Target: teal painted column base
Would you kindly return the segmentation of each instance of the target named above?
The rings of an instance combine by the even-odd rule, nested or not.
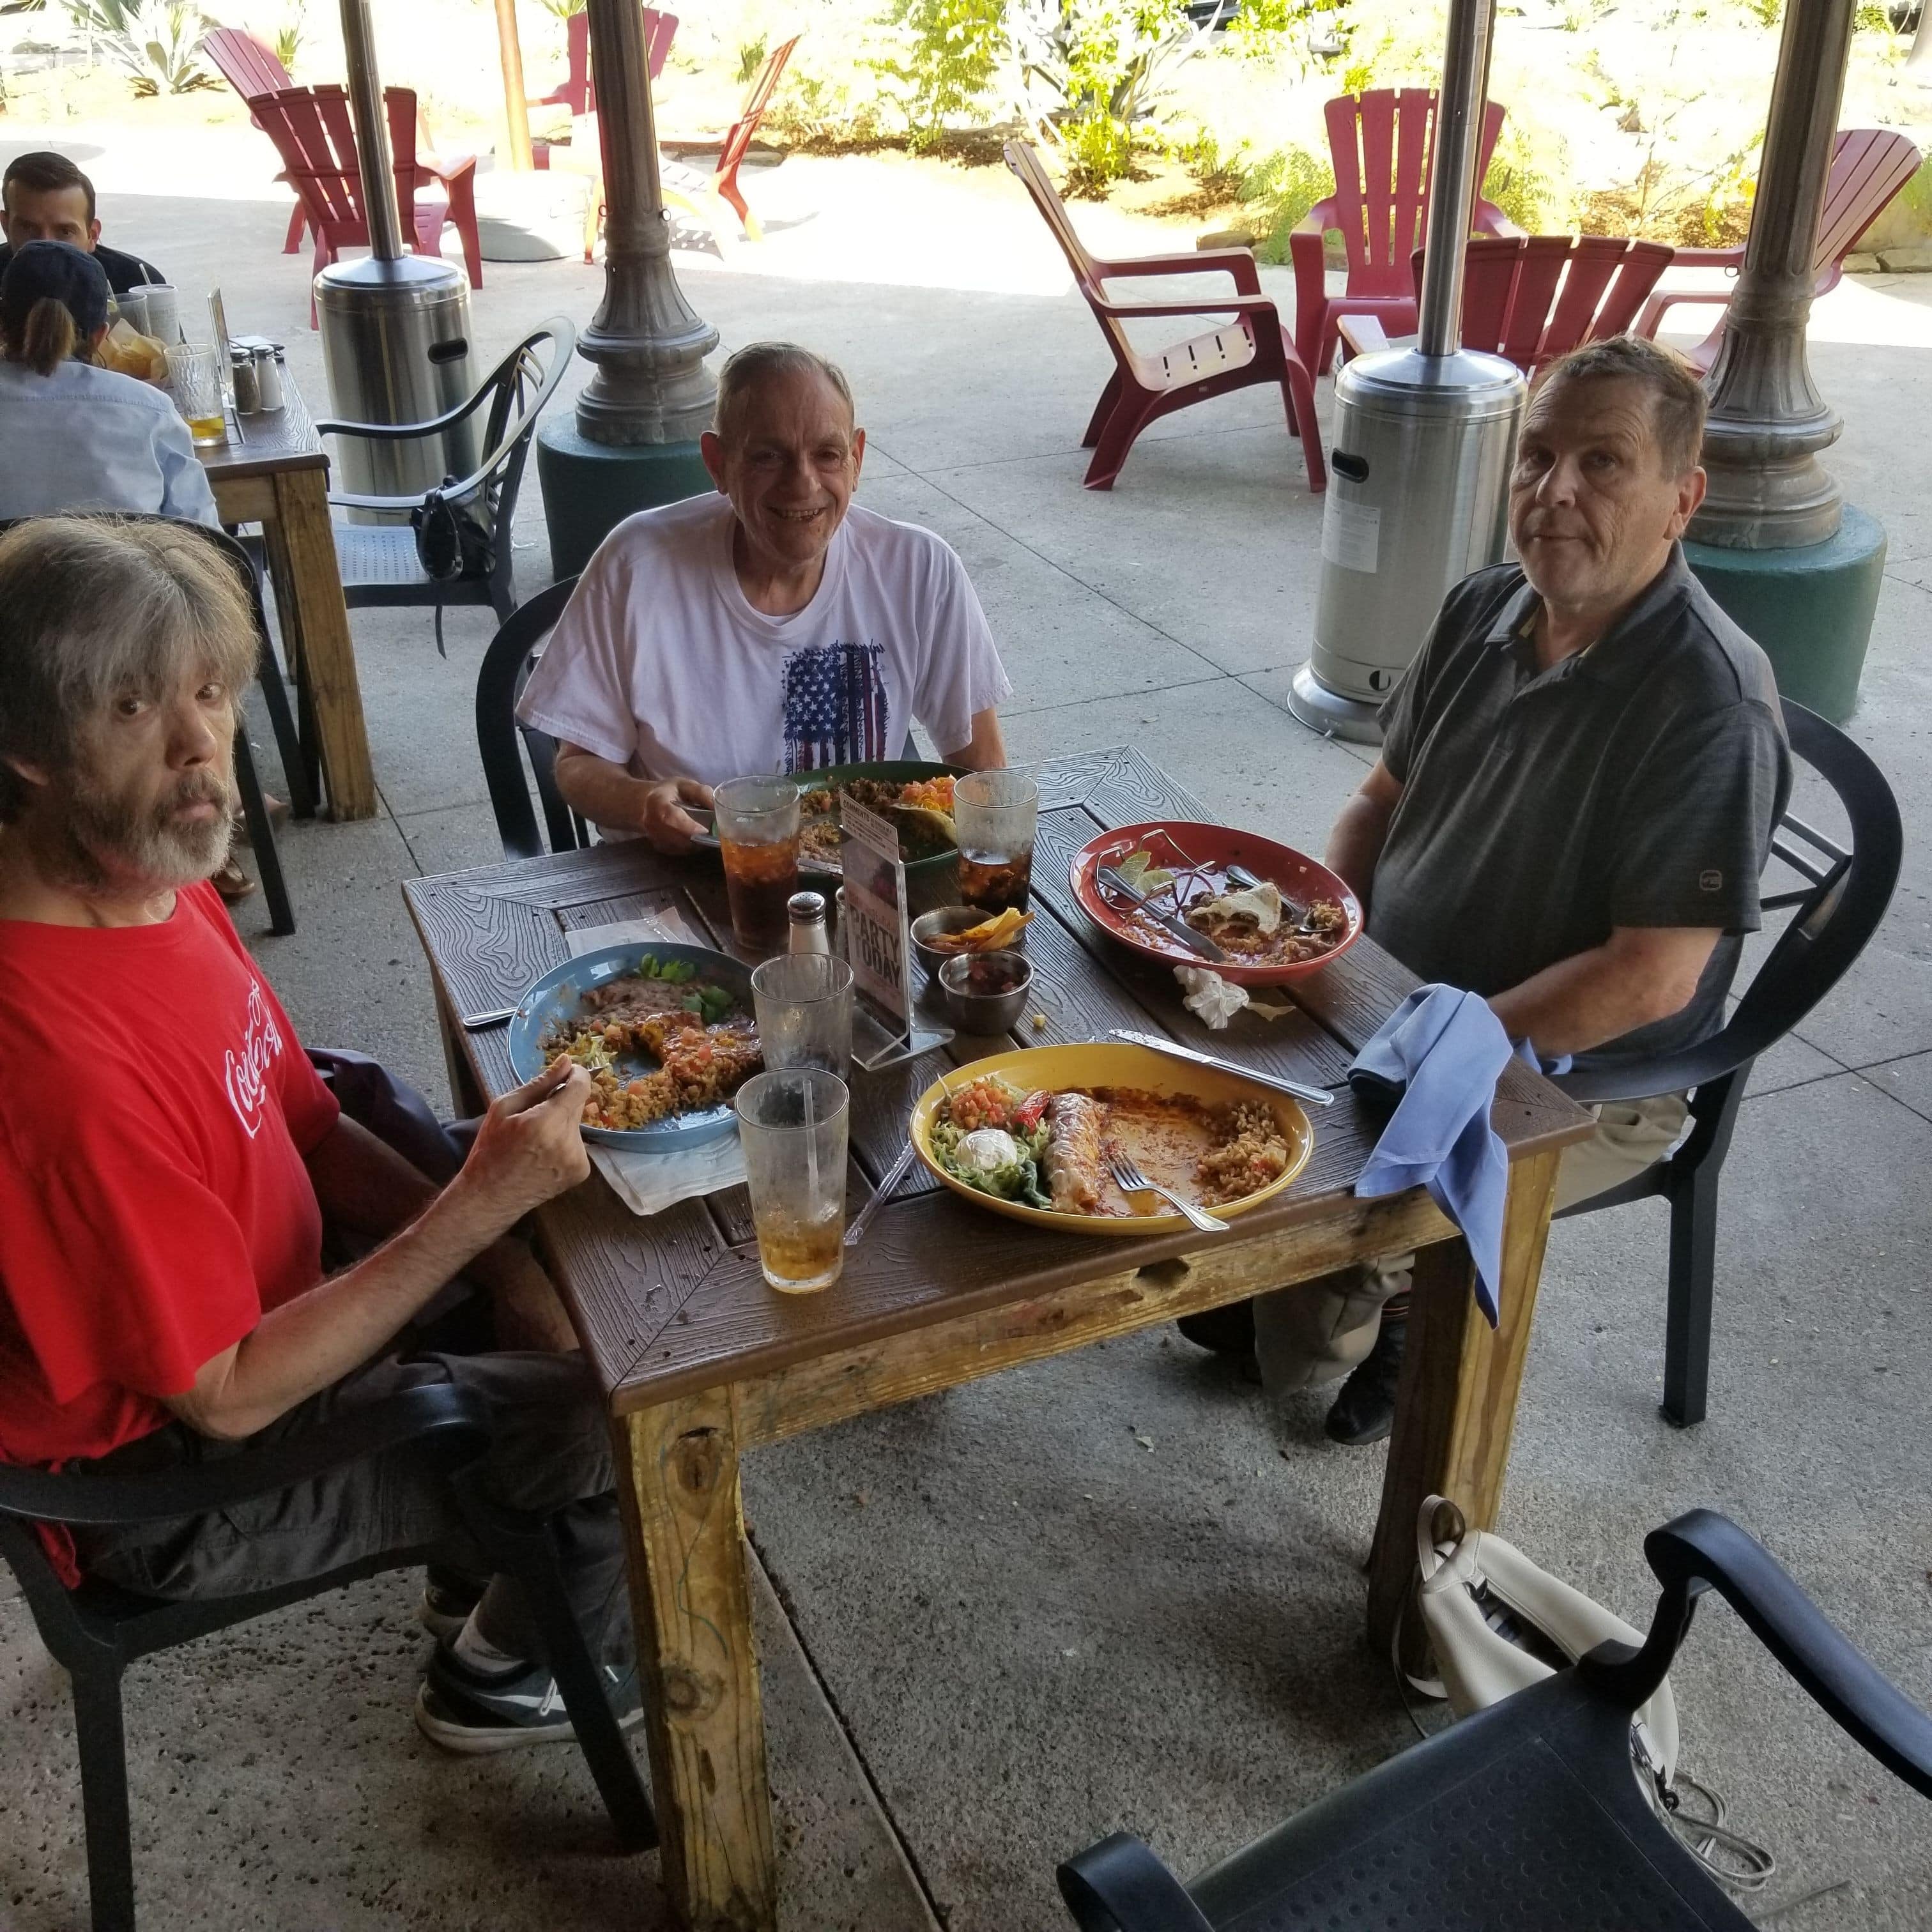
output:
[[[1846,504],[1840,532],[1823,544],[1794,548],[1749,550],[1686,542],[1686,561],[1715,602],[1766,651],[1783,695],[1840,724],[1852,714],[1880,588],[1887,546],[1885,531],[1875,519]]]
[[[709,493],[714,488],[694,440],[664,445],[608,446],[587,441],[568,416],[556,416],[541,421],[536,434],[537,469],[550,542],[554,573],[559,578],[578,574],[604,537],[622,519],[638,511]]]

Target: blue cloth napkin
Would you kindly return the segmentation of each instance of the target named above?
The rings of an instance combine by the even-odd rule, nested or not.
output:
[[[1352,1087],[1395,1100],[1395,1108],[1354,1187],[1358,1196],[1372,1198],[1421,1185],[1464,1235],[1474,1263],[1478,1301],[1492,1328],[1496,1324],[1508,1163],[1503,1144],[1489,1124],[1496,1085],[1514,1050],[1502,1024],[1484,999],[1470,992],[1432,984],[1409,994],[1358,1054],[1348,1073]]]

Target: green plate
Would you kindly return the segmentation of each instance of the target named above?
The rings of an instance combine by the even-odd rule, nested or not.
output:
[[[861,778],[902,784],[940,776],[965,776],[966,768],[938,762],[911,760],[894,760],[833,766],[793,775],[801,791],[820,790]],[[905,863],[909,879],[928,875],[956,862],[956,850],[946,850]],[[835,856],[829,860],[801,854],[800,874],[836,879],[843,876],[838,860]],[[716,836],[708,826],[697,843],[715,848]]]

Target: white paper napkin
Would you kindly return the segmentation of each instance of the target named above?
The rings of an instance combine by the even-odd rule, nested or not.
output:
[[[650,1216],[688,1198],[705,1196],[744,1182],[746,1175],[742,1150],[735,1126],[728,1133],[693,1147],[657,1154],[628,1151],[594,1144],[589,1148],[592,1162],[625,1204],[638,1216]],[[564,935],[571,956],[576,957],[614,945],[659,940],[703,946],[706,940],[672,908],[654,916],[567,931]]]

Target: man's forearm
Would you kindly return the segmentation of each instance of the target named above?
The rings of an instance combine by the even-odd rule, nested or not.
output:
[[[1343,806],[1332,827],[1324,856],[1324,863],[1344,880],[1366,908],[1376,868],[1388,836],[1394,808],[1359,790]]]
[[[370,1359],[455,1275],[505,1232],[499,1217],[473,1199],[460,1179],[435,1198],[419,1216],[363,1261],[266,1314],[249,1335],[204,1372],[192,1394],[169,1405],[191,1426],[208,1435],[236,1439],[254,1433]]]
[[[1702,971],[1720,934],[1705,929],[1622,928],[1604,944],[1561,960],[1488,1000],[1512,1040],[1529,1040],[1545,1057],[1586,1052],[1682,1010],[1694,996]]]
[[[633,776],[617,764],[580,750],[557,757],[554,774],[559,794],[569,807],[590,823],[628,832],[641,829],[650,782]]]

